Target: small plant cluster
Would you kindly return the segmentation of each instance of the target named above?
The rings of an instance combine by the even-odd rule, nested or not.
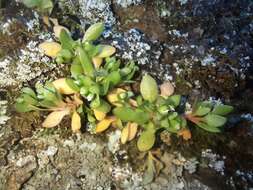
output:
[[[191,133],[188,127],[188,121],[203,129],[210,132],[220,132],[222,127],[227,121],[225,116],[233,110],[232,106],[220,104],[215,104],[206,101],[196,103],[190,111],[179,111],[181,106],[181,95],[174,95],[174,88],[168,81],[159,86],[156,82],[149,74],[145,74],[141,79],[140,86],[137,90],[133,88],[133,84],[138,82],[133,80],[138,68],[133,61],[123,64],[112,55],[117,51],[113,46],[98,43],[98,39],[101,35],[104,29],[104,23],[96,23],[88,28],[83,38],[75,41],[71,38],[70,33],[66,28],[58,25],[55,34],[60,43],[56,42],[44,42],[39,45],[44,54],[54,59],[59,64],[70,64],[70,76],[52,81],[48,81],[44,85],[37,83],[34,90],[30,88],[23,88],[22,93],[16,101],[15,107],[18,112],[27,112],[35,110],[51,112],[42,124],[43,127],[49,128],[57,126],[62,120],[67,115],[71,116],[71,127],[73,132],[79,132],[82,126],[82,121],[88,122],[93,133],[100,133],[106,130],[111,126],[121,130],[121,143],[124,144],[135,139],[138,135],[137,146],[140,151],[148,151],[153,147],[156,140],[156,132],[164,130],[181,136],[186,140],[191,139]]]

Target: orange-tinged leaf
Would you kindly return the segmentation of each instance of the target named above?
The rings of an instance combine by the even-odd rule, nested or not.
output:
[[[178,135],[183,137],[184,140],[188,140],[191,139],[191,134],[190,130],[185,128],[185,129],[180,130],[178,133]]]
[[[99,68],[103,61],[103,59],[98,57],[93,57],[92,59],[93,65],[94,63],[95,68]]]
[[[81,119],[79,114],[78,114],[75,110],[72,116],[71,124],[71,128],[73,132],[78,132],[80,130],[81,126]]]
[[[76,91],[75,91],[71,88],[69,86],[66,81],[66,78],[61,78],[59,79],[58,79],[52,82],[52,83],[57,90],[62,94],[67,94],[67,95],[76,93]]]
[[[130,141],[134,139],[137,133],[138,125],[137,123],[130,123],[130,122],[127,124],[129,129],[128,141]]]
[[[41,49],[45,55],[49,56],[50,57],[55,58],[61,49],[61,45],[59,43],[55,42],[44,42],[40,44],[39,45],[39,49]]]
[[[164,83],[160,86],[160,90],[161,96],[166,96],[164,97],[168,96],[171,96],[174,92],[174,87],[171,83],[171,82],[168,81]]]
[[[49,114],[45,120],[42,124],[43,127],[47,128],[51,128],[56,126],[60,123],[64,116],[68,115],[71,112],[67,109],[60,111],[55,111]]]
[[[102,120],[106,117],[106,113],[103,112],[95,109],[93,110],[94,112],[94,114],[97,120],[101,121]]]
[[[136,101],[133,99],[129,99],[129,101],[130,105],[134,107],[138,107],[137,101]]]
[[[106,118],[99,122],[96,127],[96,133],[99,133],[105,131],[108,127],[109,129],[109,127],[114,120],[115,122],[116,118],[114,117],[110,117]]]

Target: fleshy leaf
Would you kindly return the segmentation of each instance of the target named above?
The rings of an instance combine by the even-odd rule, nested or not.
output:
[[[127,142],[129,135],[129,127],[127,126],[123,128],[121,132],[121,143],[124,144]]]
[[[212,112],[213,114],[222,115],[223,116],[228,114],[233,111],[233,107],[228,105],[216,105],[213,110]]]
[[[74,41],[66,30],[62,30],[60,31],[60,35],[59,39],[61,43],[62,49],[67,49],[71,51],[72,51],[73,47],[75,43]]]
[[[106,118],[99,122],[96,127],[96,133],[99,133],[105,131],[111,124],[111,123],[115,121],[117,119],[114,117],[110,117]]]
[[[83,74],[83,69],[81,65],[82,64],[74,63],[75,64],[71,64],[71,69],[70,67],[71,75],[73,78],[77,78],[77,76]]]
[[[87,29],[87,32],[86,30],[85,34],[82,41],[84,42],[87,41],[91,41],[95,40],[101,35],[104,30],[104,24],[102,23],[96,23],[92,25]]]
[[[210,114],[212,113],[209,114],[204,117],[205,121],[208,125],[216,127],[220,127],[224,125],[226,123],[227,119],[224,117],[214,114]]]
[[[94,67],[92,62],[91,61],[91,60],[86,52],[80,47],[78,47],[76,51],[77,55],[78,58],[80,62],[82,67],[85,74],[89,76],[93,76],[94,71]]]
[[[70,34],[69,30],[65,27],[60,25],[57,25],[53,27],[53,29],[54,33],[57,38],[60,38],[60,34],[62,30],[64,30],[69,34]]]
[[[143,152],[143,151],[147,151],[151,149],[153,146],[155,142],[155,132],[151,130],[147,130],[143,132],[142,133],[139,138],[137,142],[137,146],[139,150]]]
[[[60,51],[61,49],[61,45],[59,43],[55,42],[44,42],[39,45],[39,49],[41,49],[45,55],[49,56],[50,57],[55,58]]]
[[[72,116],[71,124],[71,128],[73,132],[78,132],[80,130],[81,126],[81,119],[79,114],[78,114],[75,110]]]
[[[168,97],[166,101],[170,103],[168,104],[171,104],[175,107],[179,106],[181,99],[181,95],[173,95],[169,97]]]
[[[56,126],[62,121],[63,117],[69,114],[71,112],[67,109],[60,111],[55,111],[49,114],[45,120],[42,124],[43,127],[47,128],[51,128]]]
[[[92,110],[94,111],[94,115],[98,121],[99,121],[103,120],[106,116],[106,113],[98,110],[96,109]]]
[[[199,105],[195,111],[194,111],[193,115],[196,116],[203,116],[207,114],[211,111],[211,108],[200,105]]]
[[[22,92],[30,95],[31,97],[36,98],[37,98],[35,93],[31,88],[25,87],[22,89]]]
[[[210,126],[204,123],[198,123],[197,126],[209,132],[216,133],[218,133],[222,131],[220,129],[216,127]]]
[[[96,56],[96,57],[103,58],[109,57],[115,53],[116,51],[115,47],[108,45],[100,45],[99,48],[100,46],[100,51]]]
[[[68,86],[73,90],[77,92],[81,90],[80,89],[75,83],[73,79],[67,78],[65,79]]]
[[[66,80],[66,78],[61,78],[59,79],[58,79],[52,82],[52,83],[57,90],[62,94],[73,94],[77,92],[71,88],[68,84]]]
[[[164,83],[160,86],[160,92],[161,96],[165,96],[166,97],[167,96],[171,96],[174,92],[174,87],[171,83],[171,82],[168,81]]]
[[[150,75],[146,74],[142,79],[140,86],[140,91],[144,99],[150,101],[148,102],[153,102],[157,99],[158,93],[158,87],[156,82]]]
[[[29,106],[31,105],[25,102],[21,102],[23,103],[17,103],[15,104],[15,108],[17,112],[29,112],[35,110],[35,108]]]
[[[131,122],[127,123],[127,125],[129,129],[128,141],[130,141],[134,139],[137,133],[138,125],[137,123],[129,123]]]
[[[149,114],[143,111],[139,110],[135,110],[131,108],[127,107],[118,107],[113,110],[113,113],[115,116],[123,121],[126,121],[135,122],[139,124],[143,124],[149,121]]]

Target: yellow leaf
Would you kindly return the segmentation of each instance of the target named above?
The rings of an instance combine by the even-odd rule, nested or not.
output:
[[[71,33],[70,32],[66,27],[59,25],[55,25],[53,28],[54,33],[57,38],[61,38],[60,37],[61,30],[65,30],[67,33]]]
[[[174,87],[171,83],[171,82],[168,81],[164,83],[160,86],[160,90],[161,96],[166,96],[164,97],[168,96],[171,96],[174,92]]]
[[[116,52],[116,48],[112,46],[108,45],[101,45],[101,47],[100,45],[101,49],[100,53],[95,57],[104,58],[108,57],[112,55]]]
[[[101,121],[102,120],[106,117],[106,113],[103,112],[95,109],[93,110],[94,112],[94,114],[97,120]]]
[[[146,151],[147,151],[152,148],[155,142],[155,133],[152,131],[144,131],[140,136],[137,142],[137,146],[139,150],[143,152]]]
[[[49,27],[50,27],[49,17],[47,16],[43,16],[42,19],[45,24]]]
[[[60,123],[64,116],[68,115],[70,112],[70,111],[66,109],[66,110],[59,111],[55,111],[49,114],[45,120],[42,124],[42,126],[47,128],[51,128],[56,126]]]
[[[59,25],[57,18],[51,18],[50,16],[49,20],[56,26]]]
[[[99,122],[96,127],[96,133],[99,133],[104,131],[109,127],[112,122],[116,120],[116,118],[114,117],[110,117],[106,118]]]
[[[75,91],[71,88],[69,86],[66,81],[66,78],[61,78],[59,79],[58,79],[52,82],[52,83],[57,90],[62,94],[67,94],[67,95],[76,93],[76,91]]]
[[[185,129],[180,130],[178,133],[179,136],[182,136],[184,140],[188,140],[191,139],[191,133],[189,129],[183,128]]]
[[[92,59],[93,65],[94,63],[95,68],[99,68],[103,61],[103,59],[98,57],[93,57]]]
[[[129,128],[127,125],[126,128],[125,126],[121,132],[121,143],[124,144],[127,142],[129,135]]]
[[[45,55],[46,55],[50,57],[55,58],[61,49],[61,45],[59,43],[55,42],[44,42],[39,45],[39,49],[41,49]]]
[[[79,115],[75,110],[72,116],[71,124],[71,128],[73,132],[78,132],[80,130],[81,126],[81,119]]]
[[[137,123],[130,123],[130,121],[127,125],[129,129],[128,141],[130,141],[134,139],[137,133],[138,125]]]
[[[107,96],[107,100],[112,104],[116,106],[121,106],[121,104],[116,102],[119,101],[118,96],[120,93],[125,92],[125,90],[120,88],[115,88],[117,89],[114,89],[110,92],[109,93]]]

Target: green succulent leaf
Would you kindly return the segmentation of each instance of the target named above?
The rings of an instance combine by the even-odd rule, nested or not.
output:
[[[22,94],[21,97],[23,98],[24,102],[27,102],[28,104],[35,105],[38,103],[37,99],[36,99],[31,96],[27,94]]]
[[[87,41],[93,41],[97,39],[101,35],[105,28],[104,25],[104,23],[100,22],[102,23],[96,23],[90,26],[85,33],[85,34],[82,41],[84,42]]]
[[[144,75],[141,81],[140,87],[140,91],[144,99],[150,102],[154,102],[157,99],[158,95],[158,87],[156,82],[150,75],[146,74],[147,75]]]
[[[216,133],[217,133],[221,132],[220,128],[219,128],[212,126],[207,125],[209,124],[202,123],[198,123],[197,126],[209,132]]]
[[[78,47],[76,51],[77,55],[78,58],[84,71],[84,75],[85,74],[88,76],[93,76],[94,72],[94,70],[95,70],[92,62],[91,61],[91,60],[86,52],[80,47]]]
[[[75,85],[75,81],[73,79],[67,78],[65,79],[68,86],[75,91],[78,92],[80,91],[80,89],[76,83]]]
[[[219,104],[220,105],[216,105],[213,110],[212,113],[214,114],[221,115],[223,116],[228,114],[232,112],[233,111],[233,107],[232,106]]]
[[[170,104],[171,104],[175,107],[179,106],[181,99],[181,95],[171,95],[173,96],[169,96],[166,101]]]
[[[226,123],[227,119],[226,118],[215,114],[210,113],[204,117],[204,119],[207,124],[207,125],[215,127],[220,127],[222,126]]]
[[[149,114],[141,110],[135,110],[129,107],[118,107],[114,109],[113,110],[113,114],[117,117],[123,121],[130,121],[135,122],[139,124],[143,124],[149,121]]]
[[[36,93],[30,88],[26,87],[22,89],[22,92],[29,95],[35,99],[37,98],[36,95]]]
[[[211,111],[211,108],[202,106],[203,105],[199,105],[195,111],[194,111],[193,115],[196,116],[203,116],[207,114]]]
[[[116,85],[120,83],[121,81],[121,76],[119,72],[118,71],[114,71],[112,72],[104,79],[110,82],[111,84],[115,86]]]
[[[73,56],[70,50],[68,49],[61,49],[59,53],[57,54],[57,58],[59,56],[63,58],[65,62],[66,61],[70,61]]]
[[[73,78],[77,78],[77,76],[83,74],[83,69],[80,63],[73,63],[72,65],[71,63],[70,72],[71,70],[71,75]]]
[[[56,102],[45,100],[43,100],[39,102],[39,104],[41,107],[50,108],[56,107]]]
[[[147,130],[143,132],[142,132],[137,142],[137,146],[140,152],[141,150],[142,152],[150,150],[153,146],[155,142],[155,132],[152,130]]]
[[[31,107],[29,103],[25,102],[21,103],[16,103],[14,106],[17,112],[22,112],[20,113],[25,112],[29,112],[37,109],[34,108],[36,107]]]
[[[105,101],[101,99],[100,101],[100,105],[95,109],[104,113],[106,113],[110,112],[111,108],[110,104],[109,104]]]
[[[70,51],[72,51],[75,43],[74,41],[66,30],[61,30],[60,35],[59,41],[60,39],[62,49],[66,49]]]

